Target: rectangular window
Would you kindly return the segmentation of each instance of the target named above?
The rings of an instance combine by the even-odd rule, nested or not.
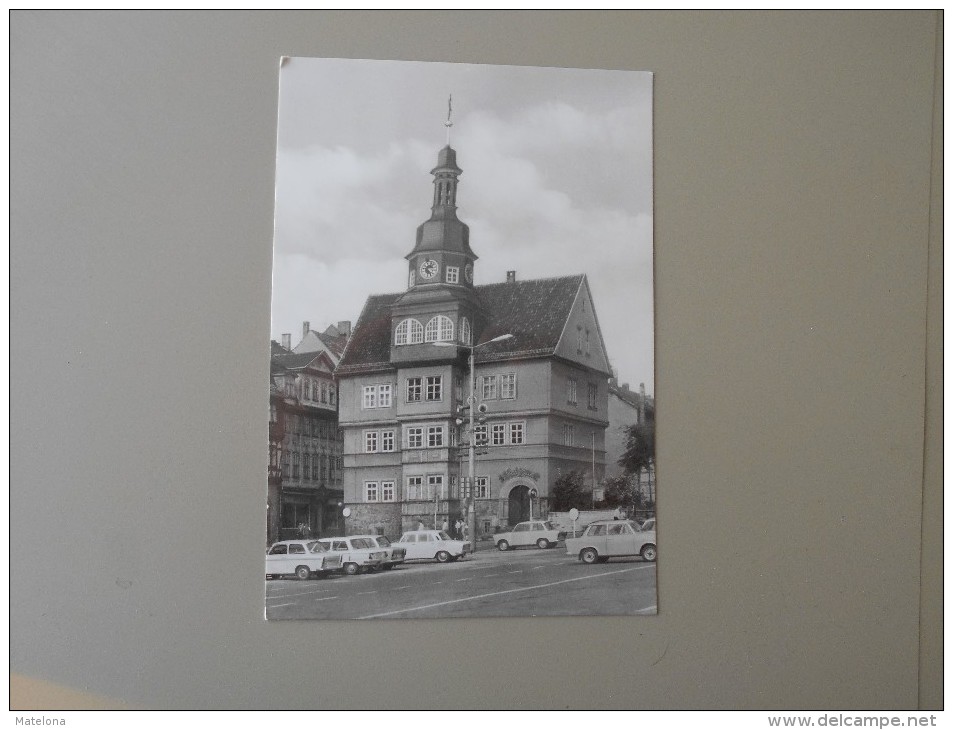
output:
[[[476,477],[475,480],[476,487],[474,496],[478,499],[485,499],[489,497],[489,479],[486,475],[481,477]]]
[[[378,482],[365,482],[365,501],[370,502],[375,502],[379,500],[378,486]]]
[[[449,430],[449,446],[454,447],[458,444],[458,430],[455,426],[451,426]]]
[[[363,408],[366,409],[377,408],[377,385],[363,386]]]
[[[442,376],[430,376],[426,378],[426,399],[429,401],[438,401],[442,400]]]
[[[423,476],[408,476],[406,480],[406,500],[418,500],[423,498]]]
[[[395,433],[393,430],[381,431],[381,452],[393,452],[395,449]]]
[[[564,424],[564,446],[573,446],[574,427],[570,424]]]
[[[569,404],[576,405],[577,403],[577,381],[573,378],[569,378],[567,382],[567,400]]]
[[[446,282],[456,284],[459,280],[459,267],[446,266]]]
[[[506,399],[512,399],[516,398],[516,373],[501,374],[501,398]]]
[[[524,424],[520,421],[519,423],[510,423],[510,443],[516,445],[524,443]]]
[[[497,399],[497,379],[495,375],[491,376],[481,376],[481,382],[482,400]]]
[[[417,402],[421,401],[422,383],[422,379],[418,377],[415,377],[407,379],[407,402]]]
[[[455,398],[458,402],[463,401],[463,380],[462,376],[457,376],[455,379]]]
[[[484,446],[488,444],[487,427],[484,425],[474,426],[474,446]]]
[[[427,498],[430,499],[438,498],[442,499],[446,499],[447,495],[446,495],[443,475],[428,475],[427,479],[428,485],[428,491]]]
[[[391,502],[395,501],[395,483],[392,481],[383,481],[381,484],[381,501],[386,502]]]
[[[597,385],[593,383],[589,383],[587,393],[588,391],[588,407],[591,409],[597,409],[597,399],[598,389]]]
[[[506,424],[493,424],[491,429],[492,437],[492,445],[497,446],[505,444]]]
[[[328,403],[328,389],[326,383],[321,383],[320,390],[320,399],[321,403]]]
[[[336,391],[335,386],[330,385],[328,389],[328,396],[330,405],[335,405]]]
[[[303,480],[311,480],[311,460],[309,454],[303,454]]]
[[[440,447],[443,446],[444,440],[444,426],[427,426],[427,442],[428,448]]]
[[[423,427],[407,427],[406,432],[406,448],[423,448]]]
[[[391,406],[392,387],[391,384],[383,384],[378,386],[378,407],[383,408]]]
[[[292,478],[297,479],[299,476],[299,453],[292,453]]]
[[[378,452],[378,433],[374,431],[366,431],[364,434],[365,439],[364,450],[367,453]]]
[[[590,331],[587,329],[585,332],[585,351],[587,356],[591,354],[590,347]]]

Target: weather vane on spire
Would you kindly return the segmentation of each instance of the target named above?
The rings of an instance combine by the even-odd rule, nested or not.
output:
[[[451,118],[452,112],[452,93],[448,98],[448,112],[447,119],[445,125],[447,128],[447,144],[449,147],[450,141],[450,132],[453,125]]]

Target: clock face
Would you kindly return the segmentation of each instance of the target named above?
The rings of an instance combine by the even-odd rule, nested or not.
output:
[[[465,268],[465,275],[467,282],[472,284],[473,280],[473,264],[467,264]]]
[[[434,259],[429,259],[420,264],[419,270],[422,278],[427,279],[432,279],[438,273],[439,267],[438,263]]]

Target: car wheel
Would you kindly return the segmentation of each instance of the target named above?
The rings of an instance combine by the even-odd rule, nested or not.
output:
[[[502,540],[497,543],[497,548],[501,551],[505,551],[509,549],[509,544],[506,540]]]
[[[543,549],[549,549],[550,545],[549,541],[545,538],[540,538],[536,544],[538,548]]]
[[[448,552],[444,551],[440,551],[435,555],[436,560],[440,563],[445,563],[449,561],[451,556]]]
[[[347,563],[344,567],[344,571],[346,575],[350,576],[354,576],[360,572],[360,566],[355,563]]]
[[[655,545],[651,544],[648,544],[642,547],[641,554],[642,559],[648,562],[655,562],[657,557],[657,549]]]
[[[383,566],[383,570],[388,571],[393,569],[394,565],[395,564],[386,564],[384,565]]]
[[[308,566],[302,565],[295,568],[295,573],[296,577],[300,580],[306,580],[310,578],[311,572]]]
[[[593,548],[585,548],[580,552],[579,557],[582,562],[588,564],[592,564],[596,563],[599,557],[597,551]]]

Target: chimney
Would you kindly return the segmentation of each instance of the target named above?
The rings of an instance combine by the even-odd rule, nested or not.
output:
[[[291,350],[291,333],[283,333],[282,336],[282,347],[287,350]]]
[[[344,321],[339,321],[337,324],[337,328],[340,334],[344,336],[349,336],[351,332],[351,321],[346,320]]]
[[[514,283],[516,280],[516,270],[511,270],[506,272],[506,283]]]
[[[310,322],[308,321],[304,321],[302,327],[302,339],[307,336],[310,330]]]

